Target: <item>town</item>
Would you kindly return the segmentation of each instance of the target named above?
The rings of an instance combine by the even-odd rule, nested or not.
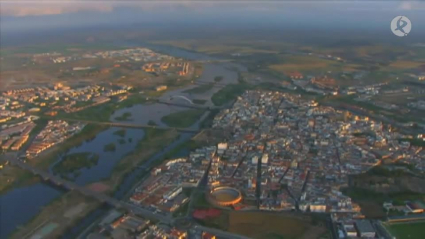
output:
[[[220,207],[229,207],[236,210],[294,211],[321,213],[331,213],[340,238],[351,237],[375,237],[376,233],[385,233],[384,227],[376,221],[366,220],[359,205],[341,191],[348,186],[350,176],[364,173],[373,167],[390,162],[414,166],[412,170],[424,173],[425,152],[419,147],[402,140],[409,137],[396,131],[390,126],[363,116],[354,115],[350,113],[319,105],[314,101],[304,99],[298,95],[276,92],[248,91],[237,100],[231,109],[226,109],[214,118],[214,127],[232,131],[233,138],[219,144],[198,149],[190,153],[189,158],[179,158],[165,162],[151,171],[150,177],[138,186],[130,198],[131,203],[165,215],[174,212],[190,201],[183,191],[188,188],[198,188],[202,182],[202,178],[207,176],[206,184],[210,193],[211,204]],[[406,201],[404,205],[396,208],[403,212],[400,216],[388,217],[388,221],[417,220],[424,218],[424,202],[418,201],[412,202]],[[385,206],[389,211],[395,208],[391,203],[385,202]],[[237,194],[242,191],[243,201]]]

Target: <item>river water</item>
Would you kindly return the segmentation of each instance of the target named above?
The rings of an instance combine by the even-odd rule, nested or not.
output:
[[[79,175],[74,178],[79,185],[86,185],[109,177],[115,165],[127,154],[133,151],[138,141],[144,137],[144,130],[132,129],[126,129],[125,144],[121,144],[117,141],[122,137],[114,134],[119,128],[109,128],[99,134],[93,139],[71,149],[65,154],[58,157],[57,163],[67,154],[86,152],[99,154],[98,164],[88,169],[81,169]],[[38,183],[27,186],[13,189],[0,196],[0,239],[5,238],[20,226],[24,225],[41,211],[43,207],[62,195],[64,191],[44,183]],[[214,63],[208,62],[203,64],[203,74],[196,80],[200,83],[213,82],[216,76],[223,76],[223,80],[207,92],[200,94],[189,94],[184,91],[198,86],[191,85],[184,88],[167,92],[162,96],[161,100],[181,103],[179,98],[170,99],[171,96],[180,95],[185,96],[190,99],[202,99],[206,100],[205,106],[212,105],[211,96],[225,85],[237,82],[238,73],[234,69],[245,71],[244,67],[231,63]],[[116,111],[111,117],[111,121],[127,112],[132,114],[128,121],[142,124],[146,124],[150,121],[154,121],[157,125],[166,126],[161,120],[164,115],[188,109],[187,108],[156,103],[151,104],[137,105]],[[121,199],[125,196],[148,167],[157,160],[162,158],[168,152],[177,146],[193,137],[193,133],[181,133],[179,138],[161,151],[157,153],[125,177],[118,190],[114,193],[114,197]],[[212,61],[216,59],[206,55],[168,46],[142,45],[156,51],[177,57],[191,60]],[[83,230],[99,218],[108,208],[102,207],[91,213],[71,229],[64,238],[74,238]],[[115,142],[116,150],[112,152],[104,152],[104,145]],[[198,129],[201,120],[208,115],[204,114],[190,129]],[[183,156],[189,152],[184,150],[175,157]],[[49,169],[52,170],[54,163]]]

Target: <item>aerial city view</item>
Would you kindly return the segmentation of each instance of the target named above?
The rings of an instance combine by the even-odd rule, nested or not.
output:
[[[78,0],[58,1],[0,1],[0,239],[86,238],[91,239],[214,239],[337,239],[350,238],[425,239],[425,2],[415,1],[91,1]]]

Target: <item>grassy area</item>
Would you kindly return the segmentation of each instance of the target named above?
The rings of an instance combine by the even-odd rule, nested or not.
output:
[[[391,224],[386,226],[386,227],[391,234],[398,239],[420,239],[424,238],[424,232],[425,222],[417,222],[415,223],[409,223]]]
[[[130,117],[131,119],[132,114],[130,112],[126,112],[121,115],[122,116],[115,117],[115,120],[120,121],[125,121],[129,119]]]
[[[69,139],[62,143],[42,153],[37,157],[28,161],[28,163],[32,165],[40,168],[46,171],[54,161],[61,155],[65,152],[86,140],[93,138],[99,133],[107,128],[106,126],[92,125],[88,125],[83,128],[83,130]],[[9,165],[2,170],[0,176],[0,193],[6,193],[9,189],[39,182],[39,178],[35,176],[31,173],[14,166]]]
[[[212,109],[207,117],[200,123],[200,127],[203,128],[211,128],[213,124],[213,121],[215,117],[219,112],[220,114],[220,110],[218,109]]]
[[[203,146],[205,146],[204,143],[191,139],[180,144],[168,152],[164,155],[164,158],[169,159],[173,158],[174,156],[183,150],[193,151],[194,150]]]
[[[354,202],[359,203],[362,208],[362,212],[369,218],[381,218],[385,216],[382,205],[386,201],[392,201],[396,205],[404,205],[406,201],[425,200],[425,194],[423,194],[412,192],[383,193],[381,193],[366,189],[354,187],[342,189],[342,191],[344,194],[352,198]]]
[[[165,147],[170,144],[178,138],[179,134],[176,130],[172,130],[154,129],[148,128],[150,129],[145,129],[145,134],[144,138],[139,141],[134,151],[130,154],[121,159],[118,163],[114,168],[111,176],[105,183],[111,186],[115,190],[119,186],[121,181],[127,173],[131,172],[136,166],[140,164]]]
[[[109,121],[111,115],[117,110],[123,108],[130,107],[137,104],[142,104],[148,102],[148,100],[146,100],[146,96],[139,94],[133,94],[125,100],[118,102],[116,100],[112,100],[103,104],[97,106],[91,107],[81,111],[67,114],[63,113],[59,115],[64,118],[83,119],[88,120],[105,121]],[[132,115],[128,115],[119,116],[117,120],[125,120]]]
[[[226,231],[228,227],[229,223],[229,212],[225,210],[222,210],[220,216],[212,218],[208,218],[203,220],[196,220],[198,223],[204,226],[212,228],[215,228]]]
[[[245,90],[249,89],[248,85],[244,84],[229,84],[213,95],[211,99],[215,106],[221,106],[231,101],[236,99],[237,97],[245,92]]]
[[[89,169],[93,166],[97,165],[99,159],[99,155],[97,154],[87,152],[83,152],[81,153],[77,153],[71,154],[64,156],[62,160],[53,167],[53,171],[55,174],[59,174],[63,176],[69,175],[70,174],[77,173],[80,169],[85,168]]]
[[[349,71],[354,69],[355,65],[349,65],[338,62],[333,60],[320,58],[315,56],[286,56],[282,58],[283,63],[274,64],[269,66],[270,69],[283,73],[287,73],[295,71],[316,71],[318,70],[323,72],[327,71],[340,70]]]
[[[190,89],[183,91],[184,93],[195,94],[201,94],[207,92],[213,88],[214,87],[214,83],[210,83],[208,84],[200,85],[200,86]]]
[[[189,203],[188,202],[178,208],[177,210],[172,213],[172,216],[175,217],[181,217],[186,215],[188,211],[189,207]]]
[[[157,123],[155,121],[151,120],[149,120],[148,123],[148,125],[153,126],[157,126]]]
[[[398,70],[402,69],[403,70],[408,69],[417,68],[424,64],[425,63],[417,61],[403,60],[399,60],[391,63],[388,68],[391,70],[397,69]]]
[[[193,99],[192,101],[194,104],[203,105],[207,102],[207,100],[197,99]]]
[[[248,236],[254,238],[309,238],[319,238],[326,230],[323,225],[313,226],[310,217],[287,213],[279,213],[281,214],[262,212],[244,212],[232,211],[229,215],[229,220],[228,231],[231,232]]]
[[[120,137],[125,137],[126,133],[126,130],[125,129],[121,129],[116,131],[112,134],[119,136]]]
[[[351,105],[357,106],[366,110],[368,110],[372,111],[376,113],[379,113],[384,108],[379,107],[367,102],[363,102],[354,100],[355,98],[355,96],[335,96],[337,97],[333,97],[323,98],[323,101],[328,101],[337,103],[341,103]]]
[[[49,150],[28,162],[44,170],[48,169],[52,162],[56,160],[61,154],[80,144],[85,141],[96,137],[96,135],[108,128],[107,126],[87,124],[82,130],[82,131],[73,136],[69,139],[62,143]]]
[[[76,191],[71,191],[64,194],[51,202],[48,205],[44,206],[41,212],[31,220],[23,226],[19,228],[7,238],[17,239],[26,238],[29,233],[38,233],[50,224],[54,223],[58,225],[46,238],[57,238],[63,235],[64,231],[85,217],[90,212],[100,206],[100,202],[91,198],[82,195]]]
[[[192,125],[201,117],[204,112],[203,110],[193,109],[189,109],[191,110],[186,110],[173,113],[170,114],[163,117],[162,117],[161,121],[171,127],[186,128],[191,126]]]
[[[118,138],[118,143],[121,145],[125,144],[127,141],[121,138],[119,140]]]
[[[412,192],[407,192],[385,193],[381,193],[366,189],[354,187],[349,187],[351,188],[346,188],[342,190],[343,193],[348,196],[352,198],[354,201],[359,200],[364,200],[373,201],[381,204],[386,201],[391,201],[395,202],[400,201],[407,201],[422,200],[425,198],[425,194],[418,193]]]
[[[104,152],[114,152],[116,149],[116,145],[113,143],[109,143],[108,145],[107,143],[104,147]]]
[[[223,76],[216,76],[214,79],[215,82],[219,82],[223,80],[224,79]]]
[[[114,50],[123,49],[125,48],[109,44],[97,43],[91,43],[89,44],[81,44],[76,45],[76,44],[72,45],[66,44],[67,45],[59,44],[44,44],[29,46],[14,47],[2,48],[0,51],[2,55],[7,56],[17,54],[31,54],[48,53],[57,52],[65,54],[74,53],[77,51],[84,51],[89,50],[93,51],[108,50]]]
[[[6,193],[7,191],[16,187],[20,187],[31,184],[36,183],[40,181],[39,177],[34,176],[32,173],[25,170],[20,169],[19,167],[13,166],[8,165],[1,170],[0,177],[0,195]]]
[[[409,176],[409,173],[408,173],[401,169],[395,169],[391,170],[383,166],[375,166],[368,170],[367,173],[369,175],[376,176],[389,177],[394,178],[404,176]]]

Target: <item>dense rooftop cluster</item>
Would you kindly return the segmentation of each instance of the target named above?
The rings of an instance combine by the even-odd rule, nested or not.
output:
[[[416,147],[403,140],[406,136],[379,122],[374,121],[366,117],[354,116],[347,112],[334,110],[330,107],[319,106],[316,102],[303,99],[296,95],[274,92],[249,91],[239,98],[232,108],[222,112],[215,118],[214,127],[231,130],[234,134],[234,138],[218,147],[221,160],[210,170],[210,185],[231,185],[243,190],[246,196],[259,199],[261,209],[272,210],[294,209],[298,204],[299,209],[320,212],[359,212],[359,207],[351,202],[350,198],[342,194],[340,189],[348,184],[348,175],[363,173],[373,166],[381,163],[381,158],[413,164],[418,169],[423,169],[424,154],[421,147]]]
[[[258,206],[263,210],[295,210],[321,212],[348,212],[358,216],[361,208],[340,190],[347,186],[349,175],[364,173],[372,167],[381,164],[384,159],[393,162],[404,162],[412,165],[418,170],[423,170],[423,161],[425,154],[421,147],[417,147],[404,140],[407,136],[400,133],[391,127],[363,116],[357,116],[350,113],[323,106],[314,101],[304,99],[297,95],[277,92],[248,91],[235,102],[231,109],[224,110],[215,117],[213,127],[232,132],[233,138],[216,146],[200,148],[192,152],[189,157],[171,160],[154,169],[150,178],[137,188],[131,200],[135,203],[161,211],[173,211],[186,201],[173,199],[182,195],[182,188],[198,186],[203,176],[207,176],[207,185],[212,189],[221,186],[229,186],[242,191],[244,201],[233,206],[239,209],[246,207],[252,208]]]

